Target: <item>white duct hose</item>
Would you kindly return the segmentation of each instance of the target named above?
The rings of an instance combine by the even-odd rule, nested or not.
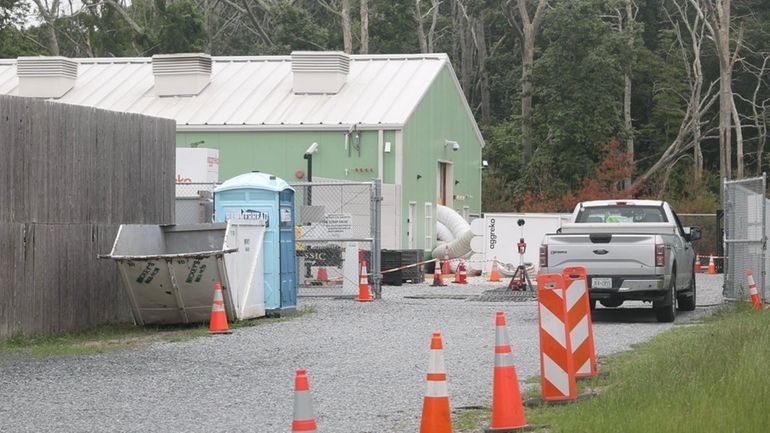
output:
[[[471,251],[470,242],[474,235],[470,229],[470,225],[464,220],[462,216],[452,209],[442,205],[437,205],[437,224],[440,223],[446,226],[452,234],[454,239],[446,244],[437,246],[432,252],[432,258],[444,258],[444,254],[448,252],[449,258],[456,258],[464,256]]]
[[[438,245],[441,245],[441,241],[446,242],[450,242],[456,238],[445,224],[437,221],[436,224],[436,230],[437,238],[439,242]]]

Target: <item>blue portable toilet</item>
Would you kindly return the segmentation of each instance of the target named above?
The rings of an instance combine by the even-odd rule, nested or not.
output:
[[[294,199],[294,190],[287,182],[273,175],[259,172],[251,172],[231,178],[214,190],[214,218],[216,222],[225,222],[230,218],[264,219],[267,225],[264,240],[264,291],[265,307],[267,311],[279,312],[296,308],[296,267]]]

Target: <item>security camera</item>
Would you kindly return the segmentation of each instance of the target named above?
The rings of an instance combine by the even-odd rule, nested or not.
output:
[[[482,168],[485,168],[489,166],[487,165],[489,165],[487,160],[482,160]]]
[[[314,142],[309,147],[305,152],[305,155],[310,155],[316,152],[318,148],[318,143]]]
[[[458,151],[460,147],[459,143],[455,142],[452,145],[452,150],[454,151]]]

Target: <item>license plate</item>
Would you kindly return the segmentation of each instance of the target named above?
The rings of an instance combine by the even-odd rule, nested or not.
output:
[[[612,278],[592,278],[591,282],[591,286],[592,288],[603,289],[611,289],[612,287]]]

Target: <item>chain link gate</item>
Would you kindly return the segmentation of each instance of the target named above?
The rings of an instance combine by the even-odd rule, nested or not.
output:
[[[175,212],[175,218],[176,224],[187,224],[208,223],[213,221],[213,195],[214,189],[219,185],[216,183],[176,183]]]
[[[370,288],[376,299],[381,297],[380,237],[381,233],[381,180],[370,182],[316,182],[291,184],[295,191],[296,234],[298,296],[316,296],[351,297],[358,295],[360,260],[366,260]]]
[[[725,227],[724,236],[726,263],[725,269],[723,294],[726,299],[734,301],[748,299],[747,283],[745,273],[747,269],[752,269],[763,300],[767,300],[766,274],[768,266],[766,252],[768,206],[770,202],[765,198],[766,184],[766,174],[761,177],[744,179],[724,182],[724,209]]]

